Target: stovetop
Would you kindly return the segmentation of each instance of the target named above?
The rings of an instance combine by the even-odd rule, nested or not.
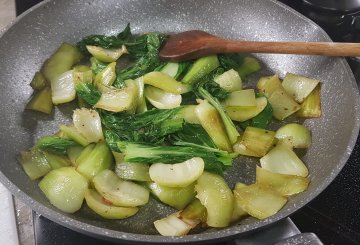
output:
[[[359,207],[360,199],[360,136],[348,161],[341,172],[325,191],[303,208],[289,217],[302,232],[312,232],[316,234],[324,244],[360,244],[360,211]],[[318,8],[310,8],[309,3],[327,3],[332,0],[279,0],[312,19],[325,29],[334,41],[345,41],[360,42],[360,11],[348,11],[341,13],[335,11],[331,13]],[[107,244],[102,241],[91,238],[61,226],[39,215],[34,214],[34,222],[35,238],[37,245],[45,245],[50,243],[66,245],[79,244]],[[17,14],[19,14],[41,0],[16,0]],[[355,75],[358,85],[360,84],[360,57],[352,59],[347,59]],[[351,31],[345,31],[343,26],[345,22],[352,25]],[[334,0],[331,2],[342,2]],[[359,3],[357,0],[352,1]]]

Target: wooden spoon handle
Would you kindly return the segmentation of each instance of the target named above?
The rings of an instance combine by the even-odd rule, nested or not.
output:
[[[360,56],[360,43],[342,43],[320,42],[266,42],[244,41],[239,41],[219,40],[217,44],[217,40],[214,40],[214,42],[211,42],[211,49],[220,49],[213,52],[220,53],[242,53],[240,52],[249,53],[267,53],[290,54],[320,55],[331,56]]]

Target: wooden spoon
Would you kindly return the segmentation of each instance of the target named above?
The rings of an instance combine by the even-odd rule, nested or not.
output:
[[[195,30],[180,33],[170,36],[170,37],[160,51],[160,58],[164,60],[174,61],[187,60],[218,53],[266,53],[289,54],[321,55],[328,56],[360,56],[360,43],[344,43],[322,42],[268,42],[246,41],[238,41],[228,40],[215,36],[203,31]]]

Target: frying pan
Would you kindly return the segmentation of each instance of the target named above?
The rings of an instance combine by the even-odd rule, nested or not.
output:
[[[261,73],[251,77],[249,83],[254,83],[259,76],[277,73],[282,76],[287,72],[297,73],[322,80],[322,118],[305,120],[305,125],[311,129],[313,136],[313,144],[302,158],[309,168],[311,182],[308,191],[290,198],[288,203],[279,213],[265,220],[259,220],[248,218],[225,229],[209,229],[193,235],[178,238],[158,236],[151,222],[175,211],[153,200],[140,210],[137,215],[125,220],[114,221],[101,219],[84,205],[80,211],[74,214],[63,213],[51,205],[37,186],[37,181],[32,181],[27,177],[15,158],[19,151],[30,148],[38,137],[55,133],[59,124],[70,122],[72,105],[59,106],[51,116],[28,111],[24,112],[24,107],[32,92],[29,82],[46,58],[64,41],[75,43],[83,37],[92,34],[114,34],[123,28],[129,21],[135,33],[154,31],[176,32],[194,29],[200,29],[226,38],[271,41],[331,41],[325,32],[312,22],[289,8],[275,1],[229,0],[225,1],[213,0],[182,1],[168,0],[126,0],[118,1],[67,0],[63,1],[45,1],[20,16],[15,22],[0,38],[0,107],[1,111],[0,134],[0,180],[14,195],[37,212],[54,221],[67,227],[90,235],[120,242],[146,242],[159,243],[208,242],[233,238],[262,228],[286,217],[305,205],[322,191],[335,177],[346,162],[355,144],[359,129],[359,92],[354,78],[344,59],[313,56],[275,55],[259,55],[255,56],[264,64]],[[248,158],[240,157],[235,162],[233,167],[224,176],[232,188],[237,181],[248,183],[254,182],[256,160]]]

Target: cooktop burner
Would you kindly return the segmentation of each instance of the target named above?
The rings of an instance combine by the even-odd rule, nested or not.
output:
[[[313,232],[321,239],[324,244],[346,244],[350,245],[360,244],[360,214],[359,210],[360,196],[360,138],[359,137],[356,145],[347,163],[339,175],[328,188],[309,204],[299,211],[290,217],[301,232]],[[311,19],[323,28],[334,41],[347,42],[360,42],[360,0],[279,0]],[[52,243],[55,244],[99,244],[100,241],[95,239],[67,229],[56,224],[41,216],[34,214],[35,237],[36,243],[40,245]],[[40,0],[16,0],[17,14],[19,14],[38,2]],[[347,59],[355,75],[358,85],[360,82],[360,57],[357,58]],[[56,239],[49,240],[49,236],[55,237]],[[74,240],[76,243],[69,243]]]

